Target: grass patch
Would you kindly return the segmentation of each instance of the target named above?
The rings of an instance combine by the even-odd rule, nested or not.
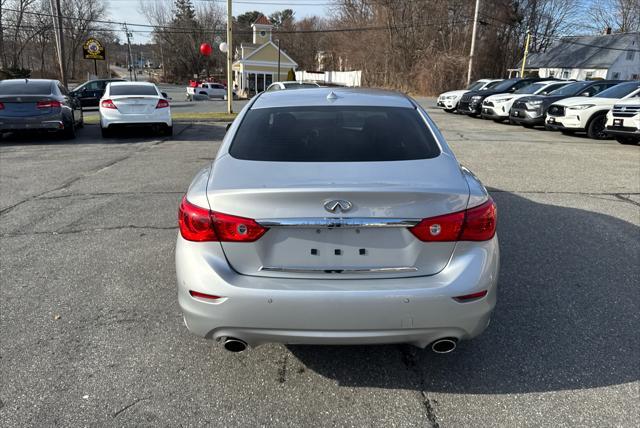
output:
[[[218,112],[195,112],[191,113],[187,112],[179,112],[171,114],[174,121],[203,121],[224,122],[228,122],[232,121],[236,118],[237,114],[235,113],[230,114]],[[100,120],[99,115],[95,115],[85,115],[84,120],[85,124],[99,124]]]

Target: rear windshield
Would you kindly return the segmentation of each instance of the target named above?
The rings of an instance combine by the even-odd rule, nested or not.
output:
[[[640,82],[636,81],[621,83],[599,93],[594,97],[609,98],[622,98],[630,94],[640,88]]]
[[[297,89],[312,88],[316,88],[319,86],[314,84],[294,83],[286,83],[282,85],[284,85],[286,89]]]
[[[48,81],[29,81],[19,80],[17,81],[4,81],[0,83],[0,95],[47,95],[52,93],[52,82]]]
[[[262,161],[305,162],[336,162],[391,161],[424,159],[438,156],[440,152],[436,141],[417,111],[411,108],[349,106],[335,107],[297,107],[273,108],[249,110],[242,121],[232,143],[229,151],[232,156],[239,159]]]
[[[109,91],[111,95],[158,95],[158,94],[154,86],[146,85],[111,85]]]

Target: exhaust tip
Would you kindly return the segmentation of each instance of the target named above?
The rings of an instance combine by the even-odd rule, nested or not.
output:
[[[440,339],[433,342],[431,346],[433,352],[441,354],[449,353],[455,350],[457,345],[457,339],[453,338],[443,338],[445,339]]]
[[[230,352],[237,353],[244,351],[247,347],[247,343],[239,339],[233,338],[228,338],[224,341],[224,345],[223,345],[226,350]]]

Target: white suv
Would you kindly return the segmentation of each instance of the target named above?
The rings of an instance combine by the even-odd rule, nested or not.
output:
[[[467,89],[451,91],[440,94],[437,101],[437,107],[441,108],[450,113],[455,111],[462,96],[464,94],[470,91],[489,89],[501,82],[503,79],[481,79],[472,83]]]
[[[606,133],[613,136],[620,144],[636,144],[640,143],[640,98],[636,97],[616,103],[612,109],[607,114],[606,129]]]
[[[517,99],[531,95],[546,95],[553,91],[573,82],[571,81],[539,81],[526,86],[512,93],[502,93],[489,96],[483,100],[481,116],[486,119],[492,119],[495,121],[500,122],[508,119],[510,110],[514,103]]]
[[[627,81],[612,87],[592,97],[576,97],[564,99],[553,104],[548,108],[545,124],[547,129],[558,130],[568,134],[585,131],[590,138],[603,139],[608,137],[605,128],[607,112],[623,99],[637,98],[640,94],[640,81]]]

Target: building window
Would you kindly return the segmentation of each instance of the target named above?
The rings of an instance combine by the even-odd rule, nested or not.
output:
[[[635,52],[636,51],[630,50],[628,51],[627,52],[626,58],[628,61],[632,61],[634,60]]]
[[[638,74],[633,74],[631,80],[636,80],[640,79],[640,75]]]
[[[551,78],[555,77],[555,71],[550,71],[549,74],[548,78],[549,77],[551,77]]]
[[[595,73],[591,72],[586,72],[585,80],[589,80],[593,79],[593,74]]]
[[[562,78],[564,79],[568,79],[569,77],[569,71],[563,71],[562,74]]]
[[[260,31],[260,35],[261,37],[265,37],[266,35],[266,31],[262,30],[264,31]]]
[[[620,78],[620,72],[614,72],[612,76],[612,79],[616,80]]]

